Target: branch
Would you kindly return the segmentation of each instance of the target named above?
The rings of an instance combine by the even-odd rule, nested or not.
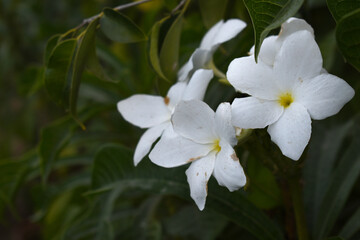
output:
[[[143,1],[133,2],[129,3],[118,6],[112,9],[118,11],[131,7],[142,4],[153,0],[141,0]],[[82,23],[75,28],[78,29],[79,29],[84,26],[88,24],[94,20],[95,19],[102,16],[102,13],[100,13],[98,14],[86,19],[84,19]]]

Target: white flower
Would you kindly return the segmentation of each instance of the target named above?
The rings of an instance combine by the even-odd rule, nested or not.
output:
[[[149,156],[150,160],[156,164],[165,167],[174,167],[186,164],[191,163],[190,167],[186,170],[187,179],[190,186],[190,192],[192,197],[201,211],[204,208],[207,194],[207,183],[212,173],[217,180],[219,185],[227,187],[230,191],[234,191],[245,185],[246,181],[246,177],[240,164],[233,147],[237,142],[235,134],[235,129],[231,123],[231,110],[229,102],[220,104],[215,113],[206,103],[198,100],[193,100],[189,101],[183,101],[178,104],[173,115],[172,120],[174,129],[178,136],[171,138],[163,138],[159,141],[163,144],[156,145]]]
[[[200,47],[196,49],[190,58],[188,62],[184,64],[178,73],[178,81],[186,81],[190,78],[192,73],[198,69],[203,68],[207,68],[208,63],[212,60],[212,55],[221,44],[233,38],[246,27],[246,23],[238,19],[230,19],[225,22],[222,20],[217,23],[206,33],[201,42]]]
[[[314,38],[314,33],[313,29],[305,20],[296,18],[290,18],[281,25],[281,29],[279,35],[275,36],[270,36],[264,39],[259,52],[258,59],[271,66],[273,66],[275,59],[276,54],[279,50],[283,44],[284,40],[292,34],[299,31],[305,30],[309,32]],[[254,45],[250,50],[249,55],[253,55],[255,50]]]
[[[134,156],[134,161],[135,167],[148,153],[152,145],[164,132],[170,134],[172,133],[172,126],[170,120],[175,107],[180,100],[203,99],[207,87],[209,82],[213,76],[212,70],[205,70],[201,69],[195,72],[188,84],[184,82],[177,83],[170,88],[165,98],[158,96],[139,94],[134,95],[128,98],[118,102],[117,106],[118,110],[125,120],[141,128],[149,128],[141,137],[137,145]]]
[[[260,60],[257,65],[253,56],[239,58],[232,61],[229,66],[227,77],[230,83],[238,90],[253,96],[235,99],[232,104],[232,117],[234,125],[241,128],[263,128],[267,126],[271,138],[279,147],[284,155],[295,160],[299,159],[310,138],[311,132],[311,118],[317,120],[323,119],[335,114],[354,96],[354,90],[343,80],[333,75],[326,73],[322,73],[322,59],[320,51],[310,31],[299,31],[292,34],[285,39],[275,57],[273,68]]]

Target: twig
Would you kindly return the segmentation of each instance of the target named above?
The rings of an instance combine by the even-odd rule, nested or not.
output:
[[[173,14],[177,11],[184,5],[187,0],[183,0],[172,10],[171,14]]]
[[[114,8],[112,8],[116,11],[119,11],[127,8],[142,4],[153,0],[141,0],[143,1],[134,2],[121,5]],[[100,13],[98,14],[86,19],[84,19],[82,23],[75,28],[78,29],[79,29],[87,24],[88,24],[94,20],[102,15],[102,13]]]

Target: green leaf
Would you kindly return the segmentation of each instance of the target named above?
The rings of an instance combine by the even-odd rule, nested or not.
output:
[[[76,126],[74,120],[69,117],[61,119],[42,129],[41,134],[41,140],[39,144],[39,151],[40,161],[42,172],[44,182],[47,179],[53,165],[58,156],[61,151],[66,145],[71,137]]]
[[[159,57],[160,61],[160,65],[163,73],[170,81],[174,81],[176,79],[178,68],[179,68],[178,63],[179,54],[180,40],[183,22],[183,13],[180,13],[175,20],[168,31],[165,37],[161,48]]]
[[[180,236],[184,239],[215,239],[219,236],[226,226],[227,224],[226,218],[206,208],[201,212],[196,209],[196,206],[186,206],[181,209],[170,217],[164,220],[164,227],[165,231],[175,236]]]
[[[336,29],[336,37],[340,51],[349,63],[355,67],[360,72],[360,33],[359,29],[360,23],[360,7],[357,10],[350,13],[341,18],[338,23]]]
[[[117,42],[124,43],[129,43],[143,41],[147,40],[146,36],[140,28],[130,19],[124,15],[110,8],[106,8],[103,12],[105,14],[101,17],[100,22],[101,28],[105,35],[110,39]]]
[[[68,116],[54,122],[47,126],[42,129],[41,134],[41,138],[40,142],[38,146],[38,150],[40,159],[40,165],[42,173],[43,181],[46,181],[51,170],[54,164],[58,157],[61,152],[67,144],[78,126],[77,122],[73,119]],[[91,108],[85,110],[80,113],[79,117],[81,121],[85,121],[91,117],[95,114],[100,112],[109,107],[106,106],[96,105]]]
[[[47,65],[51,55],[52,55],[52,52],[57,45],[58,43],[59,37],[60,39],[60,34],[59,34],[52,36],[48,41],[46,45],[44,56],[44,61],[45,65]]]
[[[89,53],[95,52],[95,39],[96,29],[98,25],[99,20],[98,18],[91,22],[85,31],[84,35],[78,44],[78,46],[75,57],[72,75],[70,91],[70,97],[69,101],[70,105],[70,114],[76,119],[77,114],[76,110],[78,94],[82,75],[86,64],[89,58]]]
[[[358,0],[327,0],[327,4],[330,11],[334,18],[337,22],[343,17],[356,10],[360,8],[360,1]]]
[[[304,187],[304,192],[305,206],[306,206],[309,225],[313,227],[313,233],[318,232],[315,227],[315,223],[327,189],[331,181],[335,163],[342,144],[350,129],[354,124],[351,120],[346,123],[338,126],[332,127],[330,131],[328,127],[318,128],[314,127],[313,137],[310,144],[308,154],[305,162],[304,173],[304,180],[306,183]]]
[[[349,195],[352,188],[360,173],[360,155],[358,149],[360,145],[360,139],[355,138],[351,144],[348,148],[341,160],[338,166],[332,176],[331,180],[331,184],[328,189],[322,203],[320,207],[319,216],[317,220],[315,233],[316,239],[322,239],[328,235],[334,225],[336,220],[340,213]]]
[[[339,235],[345,239],[350,239],[353,235],[359,231],[360,231],[360,208],[357,209],[357,210],[347,222],[340,232],[340,234]]]
[[[199,6],[202,18],[206,27],[209,28],[219,21],[224,18],[224,14],[228,3],[228,0],[221,0],[223,1],[215,0],[199,0]]]
[[[255,40],[255,58],[256,62],[263,41],[270,31],[274,29],[279,27],[282,23],[290,17],[294,15],[302,5],[304,1],[302,0],[247,0],[243,0],[247,8],[253,23]]]
[[[46,89],[52,99],[57,103],[68,107],[69,91],[68,81],[67,83],[69,69],[70,69],[73,57],[77,43],[76,39],[70,39],[62,42],[56,46],[53,50],[46,68],[44,76],[44,81]]]
[[[251,158],[247,163],[246,174],[247,172],[247,177],[249,182],[247,186],[247,191],[246,189],[248,199],[258,207],[262,209],[270,209],[280,204],[281,204],[281,193],[280,189],[277,184],[274,176],[269,169],[264,166],[259,160],[255,158]]]
[[[185,199],[190,200],[188,183],[187,184],[183,167],[177,168],[167,169],[155,166],[148,161],[144,160],[135,168],[133,165],[132,152],[122,147],[111,145],[102,148],[95,157],[94,168],[92,176],[92,183],[94,191],[99,190],[107,191],[115,189],[122,191],[122,192],[136,189],[146,192],[175,195]],[[212,180],[209,184],[209,194],[207,198],[206,208],[211,209],[224,216],[250,232],[259,239],[274,239],[278,240],[283,239],[282,233],[272,221],[258,209],[251,204],[240,191],[231,193],[223,187],[219,187],[217,183]]]
[[[149,46],[150,44],[149,55],[150,62],[154,70],[162,79],[167,80],[169,79],[167,79],[162,71],[160,63],[159,54],[159,37],[160,29],[164,22],[168,20],[169,18],[170,17],[166,17],[154,24],[152,28],[149,41],[150,41]]]
[[[326,240],[345,240],[343,238],[339,237],[329,237],[331,238],[326,238]]]
[[[31,151],[23,156],[17,160],[12,159],[6,160],[2,160],[0,163],[0,217],[5,206],[9,207],[12,212],[16,215],[16,210],[13,205],[15,195],[20,187],[21,187],[26,178],[36,165],[39,159],[35,151]]]

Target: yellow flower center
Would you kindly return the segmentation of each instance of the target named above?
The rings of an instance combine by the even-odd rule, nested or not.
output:
[[[279,104],[285,108],[289,107],[294,100],[291,94],[291,93],[286,92],[288,93],[285,93],[280,95],[278,100]]]
[[[217,152],[220,152],[221,148],[220,143],[219,145],[220,140],[218,139],[214,141],[213,150]]]

